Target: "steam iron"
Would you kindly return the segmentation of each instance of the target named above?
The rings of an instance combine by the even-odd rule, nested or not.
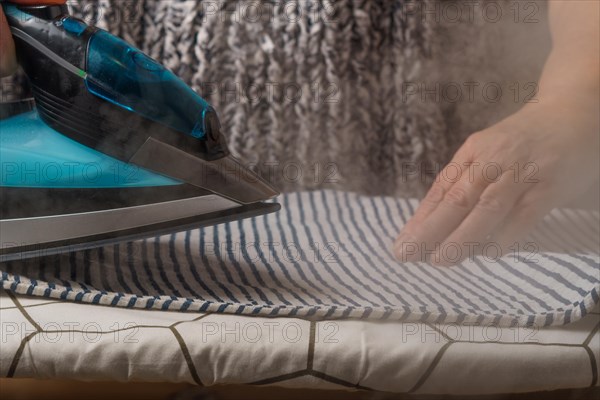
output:
[[[71,16],[66,5],[24,6],[2,3],[15,43],[19,63],[29,78],[35,100],[2,105],[0,112],[0,262],[92,248],[112,243],[160,235],[278,211],[280,206],[271,200],[279,194],[270,184],[243,166],[229,154],[216,112],[210,105],[173,74],[155,61],[117,37]]]

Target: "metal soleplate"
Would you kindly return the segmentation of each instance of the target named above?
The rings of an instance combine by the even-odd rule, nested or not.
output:
[[[17,261],[91,249],[119,243],[132,241],[205,227],[242,219],[254,217],[279,211],[281,207],[278,203],[254,203],[256,204],[243,205],[235,208],[184,218],[117,231],[67,240],[51,242],[38,245],[0,247],[0,262]]]

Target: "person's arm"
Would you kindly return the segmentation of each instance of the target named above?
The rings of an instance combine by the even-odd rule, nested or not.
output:
[[[14,43],[2,8],[0,6],[0,77],[8,76],[15,72],[17,65]],[[29,5],[63,4],[67,0],[10,0],[11,3]]]
[[[600,69],[599,20],[600,2],[596,1],[549,1],[550,21],[553,47],[539,83],[538,103],[529,104],[513,115],[493,126],[470,136],[453,158],[452,167],[461,166],[462,172],[459,181],[450,181],[444,177],[455,176],[455,171],[442,172],[394,244],[394,252],[400,261],[428,261],[438,265],[451,265],[486,248],[505,253],[515,250],[515,243],[522,239],[552,208],[563,205],[581,195],[598,181],[600,173],[599,155],[600,141],[599,127]],[[501,168],[499,177],[493,176],[497,166]]]
[[[549,4],[549,15],[553,46],[552,51],[546,64],[540,82],[540,88],[545,92],[541,96],[566,96],[580,98],[586,103],[592,96],[597,99],[600,82],[599,74],[600,62],[599,42],[600,26],[600,0],[551,0]],[[596,114],[599,109],[595,109]]]

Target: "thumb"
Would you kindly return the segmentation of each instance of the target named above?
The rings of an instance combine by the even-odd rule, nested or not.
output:
[[[0,8],[0,77],[8,76],[16,71],[17,66],[14,43],[5,15],[1,7]],[[10,0],[11,3],[22,5],[43,5],[64,4],[67,0]]]
[[[4,77],[13,74],[17,67],[14,44],[6,18],[1,7],[0,8],[0,77]]]

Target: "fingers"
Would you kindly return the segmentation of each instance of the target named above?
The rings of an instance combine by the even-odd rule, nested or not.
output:
[[[426,219],[438,206],[442,201],[446,193],[450,188],[464,176],[469,166],[467,162],[468,158],[464,153],[462,147],[456,154],[452,161],[442,170],[436,178],[436,180],[426,195],[420,203],[414,215],[406,226],[417,225]]]
[[[1,7],[0,8],[0,77],[4,77],[13,74],[17,67],[14,43],[5,15]]]
[[[454,183],[443,174],[448,167],[440,175],[439,179],[422,202],[414,216],[407,224],[396,241],[394,249],[397,258],[404,262],[422,260],[424,254],[433,252],[436,246],[456,229],[477,203],[488,183],[484,180],[466,173],[461,169],[458,182]]]
[[[414,215],[407,223],[394,243],[394,253],[397,259],[404,262],[408,262],[408,253],[417,253],[414,248],[417,242],[411,231],[413,227],[418,226],[435,210],[444,197],[446,191],[446,187],[452,187],[444,181],[436,181],[430,189],[427,194],[421,202]]]
[[[540,221],[553,209],[540,198],[535,199],[524,196],[522,200],[517,204],[504,223],[498,230],[494,237],[494,241],[498,248],[504,254],[523,248],[523,241],[529,232],[533,231],[539,221]]]
[[[511,251],[510,247],[529,231],[546,212],[540,203],[544,198],[539,195],[541,187],[535,187],[519,180],[510,167],[503,173],[496,162],[494,168],[488,169],[489,163],[475,162],[477,156],[473,157],[477,153],[467,150],[457,153],[452,163],[443,170],[438,179],[419,206],[413,218],[407,223],[394,244],[394,253],[400,262],[421,261],[430,261],[433,265],[444,266],[452,265],[468,257],[478,255],[492,247],[495,257]],[[454,168],[455,174],[448,174],[448,167]],[[458,174],[459,180],[447,179]],[[489,171],[498,172],[492,176]]]
[[[487,238],[503,225],[513,209],[527,188],[524,184],[516,183],[512,174],[504,174],[497,183],[490,184],[483,192],[470,212],[454,231],[438,246],[435,254],[430,258],[433,265],[444,266],[452,265],[468,257],[473,257],[487,247]],[[516,225],[510,230],[525,228]]]

